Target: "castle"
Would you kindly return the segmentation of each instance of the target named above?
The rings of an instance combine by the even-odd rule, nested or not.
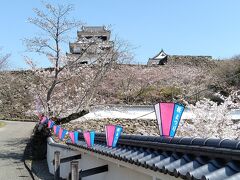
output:
[[[105,26],[83,26],[81,30],[77,32],[78,40],[73,43],[69,43],[70,53],[67,53],[67,55],[71,61],[75,61],[77,59],[80,64],[98,64],[100,56],[107,58],[103,56],[108,52],[114,48],[114,42],[110,40],[111,31],[106,29]],[[162,49],[157,55],[152,58],[149,58],[147,65],[149,66],[166,65],[164,64],[175,65],[173,64],[197,65],[201,64],[205,62],[209,62],[213,58],[210,56],[201,56],[179,55],[170,55],[166,54]]]
[[[208,62],[208,61],[212,60],[212,56],[200,56],[182,55],[167,55],[162,49],[157,55],[152,58],[149,58],[147,65],[149,66],[171,64],[169,65],[178,64],[192,64],[197,65],[204,62]]]
[[[78,31],[77,34],[78,40],[73,43],[69,43],[69,45],[70,53],[67,53],[67,55],[70,59],[70,60],[74,61],[77,59],[80,64],[89,64],[98,63],[100,55],[101,56],[103,56],[112,49],[114,45],[114,41],[110,41],[110,37],[111,31],[106,29],[105,26],[82,26],[82,27],[81,31]]]

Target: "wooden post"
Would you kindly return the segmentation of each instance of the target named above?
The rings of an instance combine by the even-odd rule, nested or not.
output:
[[[60,178],[60,152],[59,151],[55,151],[54,154],[54,162],[55,160],[54,169],[54,180],[59,180]]]
[[[78,164],[78,161],[71,161],[71,168],[70,166],[71,170],[71,180],[79,180]]]

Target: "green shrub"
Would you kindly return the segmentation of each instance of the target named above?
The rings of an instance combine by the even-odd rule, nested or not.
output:
[[[173,98],[181,94],[181,92],[180,88],[172,86],[167,86],[160,89],[160,94],[165,100],[166,101],[172,100]]]

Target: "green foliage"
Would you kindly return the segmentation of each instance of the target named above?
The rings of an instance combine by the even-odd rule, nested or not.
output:
[[[5,124],[4,122],[0,122],[0,128],[6,125]]]
[[[167,86],[160,89],[160,94],[163,98],[163,99],[167,100],[171,100],[175,97],[181,94],[181,89],[177,87],[171,86]]]
[[[122,93],[119,97],[121,99],[126,103],[130,103],[143,104],[155,103],[157,101],[170,101],[180,95],[181,95],[181,89],[177,87],[169,86],[159,88],[156,86],[151,85],[151,86],[144,87],[137,91],[131,94],[125,95],[125,97]]]
[[[240,85],[240,59],[231,59],[229,60],[220,61],[219,60],[218,65],[215,71],[215,75],[219,78],[220,83],[217,85],[224,87],[224,88],[228,88],[232,86],[236,86],[239,87]]]

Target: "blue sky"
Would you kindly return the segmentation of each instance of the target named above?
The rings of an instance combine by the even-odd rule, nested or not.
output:
[[[75,10],[72,14],[72,16],[84,22],[88,25],[111,25],[113,30],[113,36],[116,35],[122,39],[127,41],[134,47],[135,61],[141,63],[146,63],[149,57],[153,57],[163,48],[167,54],[188,55],[210,55],[216,58],[227,58],[235,55],[240,54],[240,1],[236,0],[198,0],[194,1],[190,0],[117,0],[67,0],[51,0],[47,2],[63,4],[70,3],[75,5]],[[41,8],[41,2],[37,0],[7,0],[1,1],[0,10],[1,25],[0,32],[0,46],[3,47],[3,52],[11,53],[10,64],[11,68],[26,68],[23,58],[26,49],[22,43],[22,39],[33,36],[35,33],[39,32],[37,28],[27,22],[27,18],[33,16],[32,8],[36,7]],[[46,58],[34,55],[34,58],[39,59],[39,66],[48,66]],[[76,32],[72,32],[71,37],[76,39]]]

